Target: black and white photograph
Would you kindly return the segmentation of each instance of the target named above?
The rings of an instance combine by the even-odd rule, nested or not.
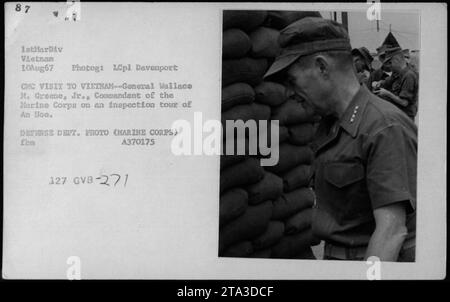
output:
[[[261,280],[247,295],[266,296],[282,294],[281,285],[270,287],[269,280],[440,280],[446,277],[447,247],[446,158],[447,60],[447,5],[442,3],[383,3],[378,1],[357,3],[247,2],[223,3],[111,2],[68,1],[64,2],[7,2],[4,6],[5,25],[2,243],[1,280],[215,280],[219,286],[175,282],[172,297],[209,297],[245,295],[246,289],[224,281]]]
[[[223,155],[221,161],[219,255],[225,257],[285,258],[294,259],[355,260],[363,261],[373,256],[383,261],[414,262],[415,252],[417,169],[417,121],[419,81],[419,14],[383,12],[383,20],[374,22],[367,19],[366,12],[260,11],[241,11],[225,10],[223,14],[222,121],[233,120],[251,121],[276,120],[279,124],[279,159],[274,166],[261,166],[256,153],[252,156]],[[248,141],[259,141],[255,131],[247,135]]]

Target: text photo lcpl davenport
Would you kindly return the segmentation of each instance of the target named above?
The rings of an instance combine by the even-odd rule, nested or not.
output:
[[[222,153],[220,167],[220,219],[218,255],[222,257],[242,257],[292,259],[363,260],[373,257],[382,261],[415,262],[417,143],[417,124],[419,61],[419,14],[410,12],[383,11],[382,20],[368,20],[366,12],[313,11],[261,11],[223,10],[222,80],[222,123],[236,122],[236,129],[228,128],[224,136],[223,151],[231,144],[234,151],[241,140],[247,153]],[[267,142],[272,152],[277,152],[277,162],[273,165],[263,165],[261,159],[267,157],[260,140]],[[278,128],[264,129],[272,121],[278,121]]]

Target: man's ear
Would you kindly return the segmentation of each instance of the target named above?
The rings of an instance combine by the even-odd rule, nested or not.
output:
[[[319,70],[320,74],[324,76],[324,77],[328,77],[330,70],[330,66],[329,62],[326,57],[322,55],[319,55],[315,57],[315,67]]]

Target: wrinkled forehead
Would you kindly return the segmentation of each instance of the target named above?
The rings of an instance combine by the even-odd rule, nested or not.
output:
[[[313,54],[299,57],[294,63],[293,62],[289,68],[290,71],[292,68],[292,72],[294,72],[298,70],[298,69],[303,70],[309,68],[315,57],[316,57],[317,53]]]

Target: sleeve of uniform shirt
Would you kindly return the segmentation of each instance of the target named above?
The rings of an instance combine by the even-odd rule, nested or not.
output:
[[[392,88],[392,84],[394,80],[394,78],[392,74],[391,76],[390,76],[386,78],[381,86],[383,88],[389,90]]]
[[[368,151],[366,177],[367,181],[367,186],[370,196],[373,209],[399,202],[405,201],[407,206],[407,213],[411,213],[415,210],[417,150],[417,144],[416,135],[405,127],[399,124],[394,124],[385,127],[368,137]]]
[[[415,77],[412,73],[407,73],[402,81],[401,90],[398,96],[403,99],[407,100],[409,104],[410,103],[414,102],[415,95],[416,91],[416,89],[415,89],[417,81]]]

